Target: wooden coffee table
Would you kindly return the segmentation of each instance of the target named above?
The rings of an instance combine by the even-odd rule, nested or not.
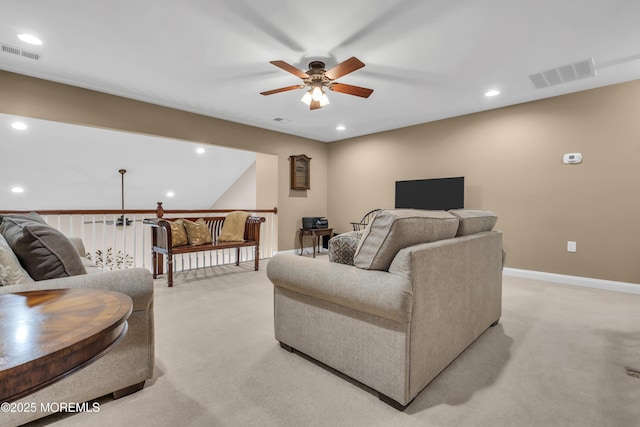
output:
[[[87,288],[35,291],[0,295],[0,402],[10,402],[25,396],[62,379],[93,362],[108,352],[125,336],[128,327],[127,320],[131,313],[133,304],[130,297],[118,292]]]

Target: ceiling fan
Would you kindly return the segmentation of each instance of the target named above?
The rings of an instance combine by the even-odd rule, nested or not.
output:
[[[309,105],[311,110],[318,109],[330,103],[323,88],[337,92],[367,98],[373,93],[372,89],[365,88],[336,82],[334,80],[365,66],[366,65],[355,57],[352,57],[325,72],[325,63],[321,61],[313,61],[309,63],[309,70],[305,72],[281,60],[274,61],[270,61],[270,63],[302,79],[304,84],[294,85],[260,93],[264,96],[297,89],[303,89],[308,88],[301,101]]]

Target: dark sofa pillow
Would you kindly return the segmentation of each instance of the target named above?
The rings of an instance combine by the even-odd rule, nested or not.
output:
[[[8,218],[13,220],[18,223],[23,223],[36,222],[42,224],[47,224],[45,220],[36,212],[32,212],[25,214],[0,214],[0,224],[2,223],[3,219]]]
[[[40,218],[34,218],[32,213],[25,215],[4,215],[0,224],[0,231],[28,274],[35,280],[41,280],[86,274],[86,270],[75,247],[66,236],[54,228],[48,225]]]

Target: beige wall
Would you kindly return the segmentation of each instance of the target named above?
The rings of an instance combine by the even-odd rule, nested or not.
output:
[[[0,112],[76,124],[142,133],[244,149],[277,156],[277,167],[273,161],[266,169],[277,169],[277,189],[268,192],[268,199],[278,198],[278,249],[287,250],[297,246],[296,234],[302,216],[328,215],[331,225],[338,231],[348,231],[350,223],[372,208],[393,207],[395,180],[465,175],[466,182],[466,206],[495,210],[499,216],[498,228],[503,229],[509,267],[629,282],[640,283],[640,200],[637,189],[640,182],[640,81],[632,82],[481,113],[450,119],[328,144],[105,94],[0,71]],[[303,192],[289,190],[289,157],[292,153],[311,156],[311,190]],[[585,161],[580,165],[562,165],[561,156],[568,152],[582,152]],[[567,240],[577,241],[577,253],[566,253]],[[258,181],[258,208],[272,208],[260,205],[261,185]]]
[[[329,222],[340,231],[349,230],[349,223],[373,208],[394,207],[395,180],[465,176],[466,206],[494,210],[499,216],[498,228],[504,231],[508,267],[636,283],[640,282],[640,81],[636,81],[549,99],[332,143],[329,150],[328,185]],[[562,154],[581,151],[585,160],[579,165],[563,165]],[[566,247],[569,240],[577,242],[577,253],[567,253]]]
[[[255,161],[243,173],[210,207],[210,209],[243,209],[250,210],[257,209],[257,167]]]
[[[249,150],[254,152],[277,155],[278,159],[278,246],[280,250],[292,249],[297,245],[296,233],[301,224],[301,216],[326,215],[327,191],[326,169],[328,147],[325,143],[266,130],[111,95],[29,77],[0,70],[0,112],[2,113],[88,126],[160,136]],[[302,153],[312,158],[311,178],[312,190],[289,194],[289,155]],[[165,153],[158,152],[149,154],[150,160]],[[257,208],[268,209],[275,207],[271,205]]]

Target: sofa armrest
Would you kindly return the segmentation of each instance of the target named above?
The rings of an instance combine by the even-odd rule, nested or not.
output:
[[[275,286],[330,302],[356,310],[400,322],[409,322],[411,315],[412,303],[411,282],[400,276],[381,271],[359,269],[353,266],[287,254],[278,254],[269,261],[267,267],[267,276]]]
[[[95,288],[120,292],[125,294],[132,298],[133,302],[133,311],[148,310],[153,302],[153,280],[149,271],[143,268],[131,268],[131,269],[108,271],[96,274],[86,274],[54,279],[38,281],[18,285],[4,286],[0,287],[0,293],[14,293],[40,290],[70,288]]]

